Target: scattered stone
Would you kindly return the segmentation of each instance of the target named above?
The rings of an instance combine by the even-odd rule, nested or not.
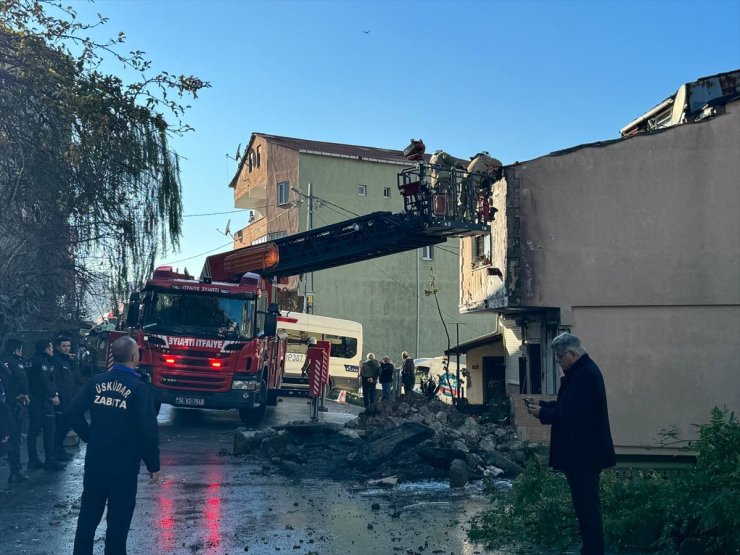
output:
[[[379,511],[380,509],[380,504],[376,502],[375,502],[371,504],[371,510],[375,511]]]
[[[456,459],[451,462],[449,480],[450,488],[460,488],[466,486],[469,480],[468,470],[466,462],[461,459]]]
[[[238,429],[235,433],[234,437],[233,454],[236,455],[247,454],[258,448],[262,440],[265,436],[265,432],[252,430]]]
[[[424,445],[417,448],[416,451],[420,456],[434,466],[440,468],[446,469],[450,468],[452,461],[456,459],[465,459],[465,454],[463,451],[455,449],[450,449]]]
[[[466,445],[464,441],[460,440],[455,440],[452,444],[452,449],[457,450],[463,453],[469,453],[470,451],[467,445]]]
[[[496,451],[493,451],[486,454],[485,459],[490,464],[500,468],[504,471],[504,475],[512,478],[517,476],[522,472],[522,468],[507,457]]]
[[[312,436],[320,434],[337,434],[342,428],[340,424],[321,422],[290,422],[281,427],[289,432],[298,436]]]
[[[478,445],[479,450],[485,453],[491,452],[496,450],[496,441],[494,436],[488,435],[481,439]]]
[[[295,475],[299,473],[301,469],[299,464],[296,462],[288,460],[281,460],[278,464],[279,468],[284,472],[289,475]]]
[[[385,478],[370,480],[368,482],[368,486],[373,487],[388,488],[392,488],[397,484],[398,480],[398,476],[390,476]]]
[[[353,462],[363,469],[370,469],[375,468],[382,462],[405,450],[415,446],[427,439],[433,436],[433,431],[426,426],[420,424],[408,422],[397,428],[391,429],[384,434],[368,444],[364,450],[358,453]]]

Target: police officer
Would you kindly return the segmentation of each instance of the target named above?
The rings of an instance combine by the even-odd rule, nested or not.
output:
[[[93,377],[73,400],[67,410],[73,428],[87,445],[82,499],[74,545],[74,555],[92,555],[95,532],[107,504],[107,527],[105,543],[105,555],[126,554],[126,541],[135,505],[140,464],[142,458],[150,475],[150,483],[157,483],[160,467],[157,423],[152,396],[147,385],[135,371],[139,358],[138,346],[132,338],[125,336],[116,340],[110,347],[115,363],[111,370]],[[86,411],[90,411],[90,425],[84,417]]]
[[[5,341],[4,352],[0,358],[0,379],[4,386],[6,398],[6,412],[8,420],[9,432],[7,443],[7,450],[10,469],[9,483],[14,482],[23,482],[28,481],[28,476],[21,471],[20,448],[21,438],[27,414],[27,407],[29,400],[28,378],[22,356],[23,346],[21,340],[10,338]]]
[[[54,370],[52,357],[53,353],[52,343],[48,340],[41,340],[36,342],[36,353],[32,359],[29,374],[30,396],[30,421],[28,437],[28,444],[29,468],[43,468],[48,471],[56,471],[63,470],[66,465],[56,460],[54,456],[55,408],[60,402],[54,378]],[[40,461],[37,450],[37,438],[42,431],[45,458],[44,463]]]
[[[71,426],[66,416],[65,411],[72,399],[75,385],[72,369],[72,360],[70,355],[71,345],[71,337],[61,334],[55,339],[53,361],[55,382],[60,402],[55,408],[55,431],[54,448],[55,458],[60,461],[68,461],[73,457],[64,450],[64,442]]]
[[[0,380],[0,455],[5,448],[6,448],[11,431],[11,426],[9,410],[6,404],[6,397],[4,385],[2,380]]]

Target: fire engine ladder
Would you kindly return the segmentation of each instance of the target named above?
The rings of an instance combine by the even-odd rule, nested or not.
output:
[[[493,176],[485,174],[477,175],[449,170],[437,173],[444,179],[434,179],[429,164],[421,164],[399,173],[398,188],[404,199],[404,213],[376,212],[259,244],[208,257],[202,276],[215,279],[238,280],[245,272],[254,272],[267,277],[286,277],[349,264],[445,242],[450,237],[463,237],[489,233],[494,210],[488,207]]]

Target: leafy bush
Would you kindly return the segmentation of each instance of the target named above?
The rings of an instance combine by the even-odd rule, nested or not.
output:
[[[740,553],[740,425],[734,414],[725,409],[713,408],[709,422],[699,427],[699,439],[688,443],[687,448],[696,452],[696,464],[691,469],[670,478],[653,471],[633,472],[629,478],[621,477],[619,472],[604,472],[601,483],[601,492],[606,542],[617,549],[668,553],[683,552],[715,554]],[[494,491],[491,508],[474,519],[470,533],[470,538],[498,547],[561,549],[578,540],[577,525],[566,481],[562,476],[551,472],[533,460],[515,482],[511,492]]]
[[[523,473],[515,481],[513,491],[493,491],[492,509],[481,514],[474,520],[469,534],[471,538],[497,547],[504,546],[525,549],[534,546],[544,546],[550,548],[563,548],[572,542],[577,533],[577,525],[566,480],[563,475],[551,472],[535,459],[530,459]]]

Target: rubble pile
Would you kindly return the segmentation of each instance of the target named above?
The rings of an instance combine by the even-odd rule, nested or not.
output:
[[[478,418],[465,415],[455,408],[436,399],[429,401],[420,396],[376,404],[342,426],[338,424],[296,422],[262,431],[238,431],[235,437],[234,454],[271,462],[262,466],[263,473],[276,471],[301,478],[320,477],[339,479],[363,479],[396,476],[399,481],[414,481],[428,479],[449,479],[452,487],[464,486],[468,481],[490,476],[515,477],[520,473],[527,457],[536,452],[534,448],[519,439],[514,427],[487,421],[485,416]]]

